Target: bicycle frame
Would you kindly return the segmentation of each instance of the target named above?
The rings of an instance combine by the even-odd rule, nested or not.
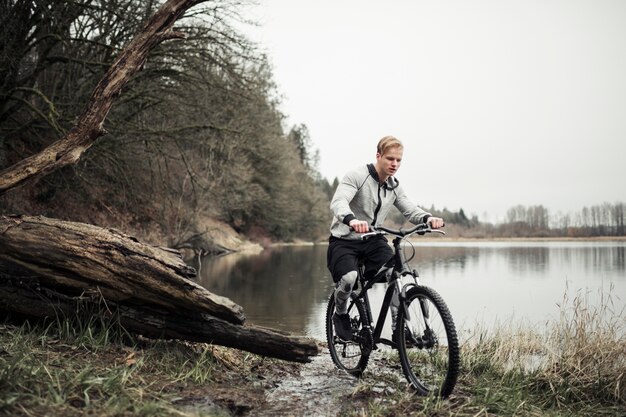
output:
[[[388,284],[375,328],[373,332],[373,338],[374,344],[373,349],[377,349],[376,343],[381,343],[394,347],[395,343],[387,339],[381,338],[382,331],[390,308],[393,295],[397,291],[400,303],[399,307],[404,308],[406,317],[409,317],[409,313],[405,308],[405,303],[406,293],[411,287],[420,285],[417,272],[416,270],[409,270],[404,254],[401,248],[402,237],[395,237],[393,241],[394,253],[394,262],[392,276]],[[368,317],[369,326],[374,322],[370,303],[368,295],[368,291],[375,284],[381,282],[381,278],[387,273],[388,268],[383,268],[371,278],[367,280],[364,279],[362,269],[359,267],[359,282],[365,281],[364,285],[350,305],[350,309],[358,299],[363,299]],[[408,283],[402,286],[401,278],[408,275],[414,277],[414,282]],[[422,309],[426,318],[428,317],[427,310],[423,304]]]

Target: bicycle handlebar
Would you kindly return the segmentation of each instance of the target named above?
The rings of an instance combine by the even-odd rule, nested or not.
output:
[[[433,229],[427,224],[419,224],[411,228],[406,230],[398,229],[392,229],[382,226],[370,226],[370,231],[361,235],[361,239],[365,239],[371,236],[378,235],[390,234],[402,238],[404,238],[415,233],[422,235],[426,233],[439,233],[443,235],[447,234],[443,231],[438,229]]]

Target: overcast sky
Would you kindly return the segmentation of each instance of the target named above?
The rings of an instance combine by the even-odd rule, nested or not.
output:
[[[484,220],[503,220],[507,209],[515,205],[544,205],[553,213],[578,211],[584,206],[626,200],[626,0],[474,0],[470,1],[264,0],[249,9],[249,16],[260,24],[251,31],[253,39],[268,53],[289,124],[305,124],[320,155],[320,172],[331,181],[352,168],[375,160],[375,144],[384,135],[393,134],[405,143],[404,162],[397,176],[413,200],[421,206],[464,210]]]

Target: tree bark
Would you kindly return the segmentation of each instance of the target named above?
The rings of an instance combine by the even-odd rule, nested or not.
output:
[[[137,305],[157,306],[168,311],[186,310],[207,313],[232,323],[242,324],[245,319],[242,308],[227,298],[214,294],[188,278],[195,277],[196,271],[185,264],[178,251],[147,245],[114,229],[107,229],[87,224],[50,219],[40,216],[0,216],[0,259],[19,265],[42,277],[49,287],[63,287],[69,294],[79,294],[83,292],[98,291],[107,300]]]

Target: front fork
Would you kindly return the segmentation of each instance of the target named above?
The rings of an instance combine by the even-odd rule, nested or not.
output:
[[[408,269],[408,265],[400,246],[401,239],[398,237],[393,240],[395,259],[394,261],[397,269],[393,271],[395,282],[396,290],[399,297],[399,308],[403,309],[406,325],[412,319],[406,302],[406,295],[409,289],[420,285],[418,272],[414,269],[412,271]],[[424,317],[426,330],[429,332],[431,328],[430,324],[428,306],[426,302],[420,299],[420,305],[422,313]],[[413,282],[402,285],[402,278],[407,276],[411,276],[413,278]]]
[[[396,290],[399,295],[399,308],[403,308],[404,318],[404,324],[411,332],[411,336],[415,338],[416,335],[412,334],[411,326],[408,325],[412,319],[408,306],[407,299],[407,293],[411,288],[420,286],[419,276],[416,270],[411,271],[413,272],[404,271],[402,275],[395,280]],[[426,300],[420,297],[419,299],[420,307],[424,319],[425,333],[424,337],[431,332],[431,327],[429,313],[429,306]],[[409,276],[413,277],[413,281],[402,285],[402,278]]]

